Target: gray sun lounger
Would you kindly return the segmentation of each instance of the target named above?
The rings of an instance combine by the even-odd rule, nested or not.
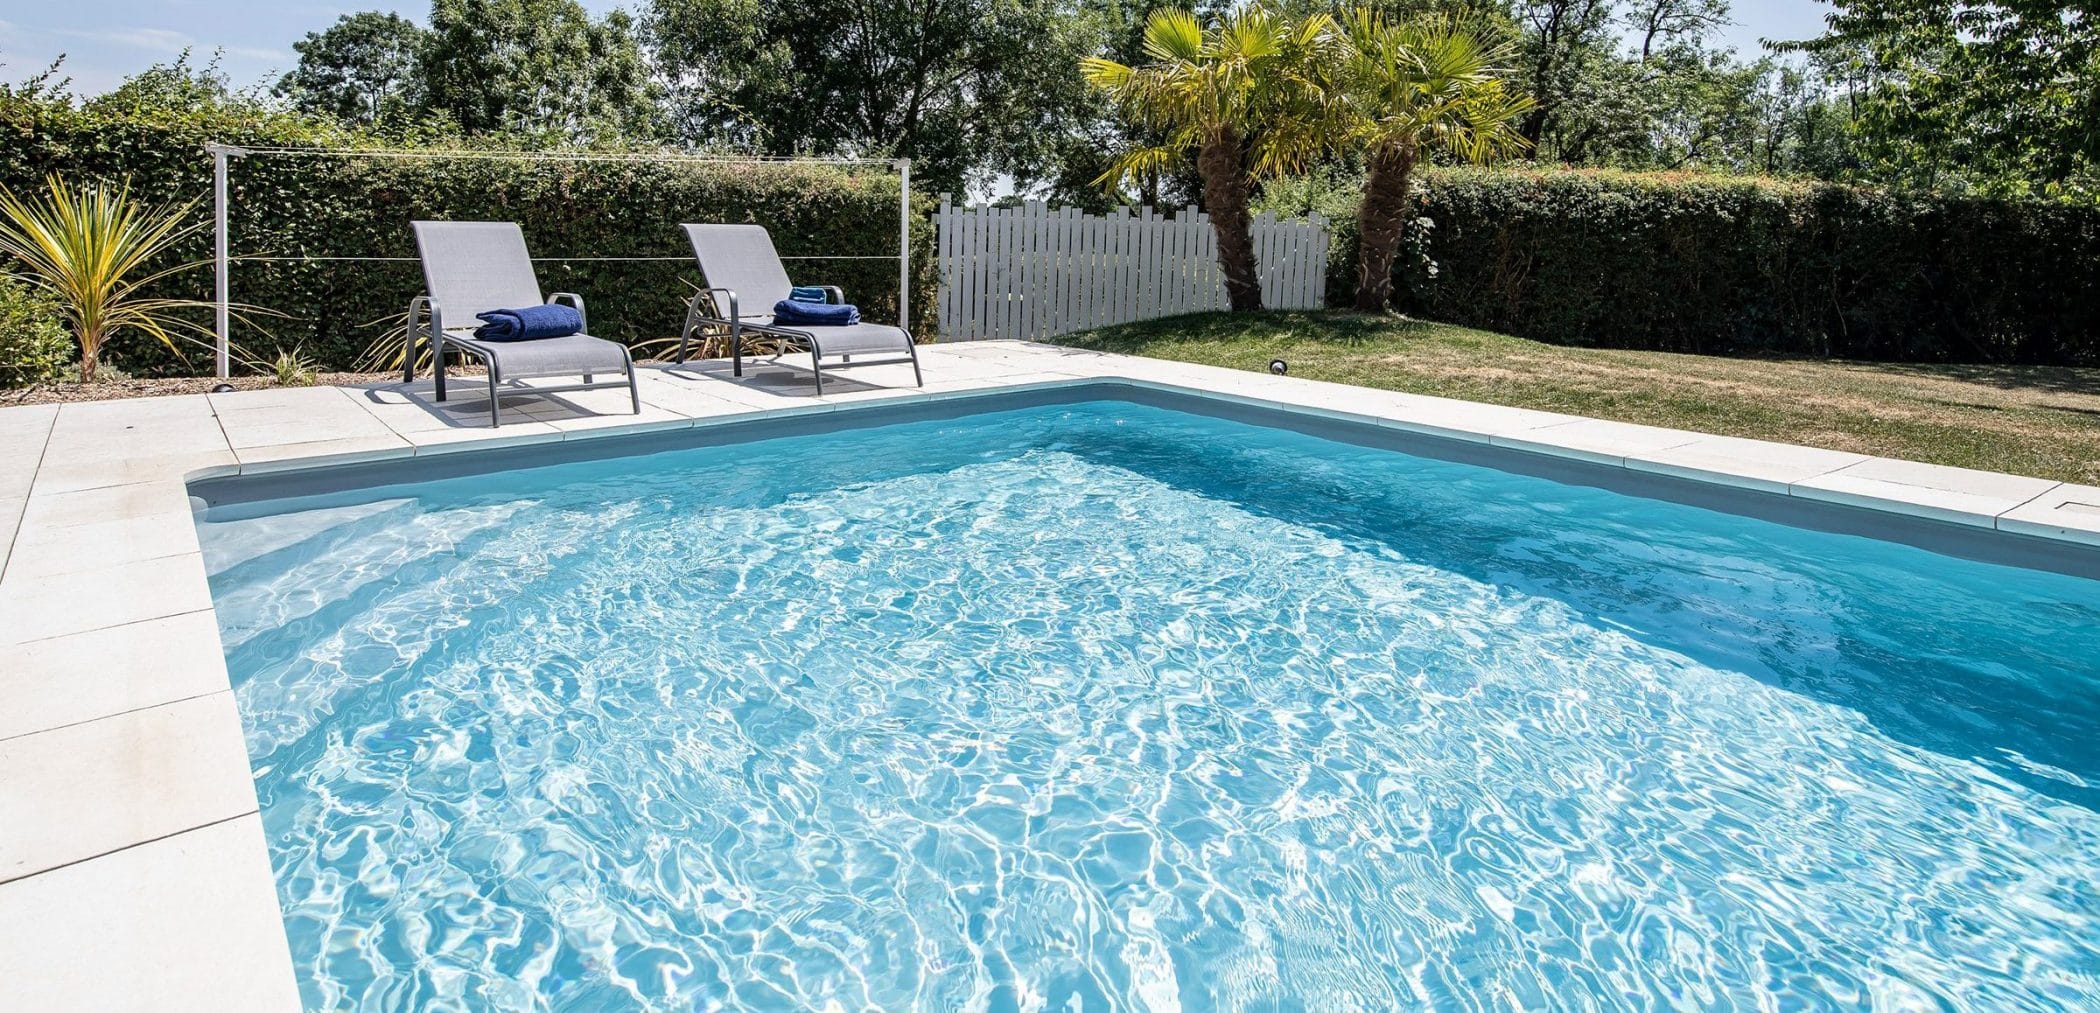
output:
[[[785,339],[810,351],[817,394],[822,395],[825,369],[910,363],[917,385],[924,386],[913,339],[903,327],[862,322],[851,326],[781,326],[772,322],[772,306],[789,297],[792,285],[766,229],[756,224],[684,224],[685,229],[708,287],[691,300],[676,359],[683,364],[696,330],[704,326],[726,326],[730,329],[733,375],[742,376],[742,339],[745,333]],[[712,297],[717,317],[702,311],[702,296]],[[845,302],[842,290],[827,285],[831,302]]]
[[[414,380],[418,336],[432,343],[436,401],[447,400],[445,350],[457,349],[487,364],[491,426],[500,427],[499,392],[536,395],[625,386],[629,389],[634,413],[641,412],[630,351],[622,344],[582,334],[524,341],[486,342],[472,336],[480,312],[537,305],[543,300],[521,228],[513,222],[412,222],[428,291],[410,302],[403,382]],[[516,385],[517,380],[581,375],[583,383],[556,386]],[[583,298],[572,293],[553,293],[544,302],[567,302],[584,315]],[[617,378],[593,382],[600,374]]]

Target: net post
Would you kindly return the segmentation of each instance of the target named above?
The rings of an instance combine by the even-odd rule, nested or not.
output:
[[[205,145],[213,160],[215,311],[215,361],[217,378],[224,379],[230,377],[230,309],[229,204],[228,187],[229,159],[249,153],[244,149],[212,142]]]
[[[911,219],[910,200],[910,159],[900,159],[895,163],[900,175],[900,250],[899,325],[907,330],[911,328],[910,309],[910,274],[911,270],[909,240]]]

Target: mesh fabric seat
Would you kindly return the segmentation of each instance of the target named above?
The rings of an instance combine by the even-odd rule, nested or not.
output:
[[[747,224],[684,224],[684,228],[708,287],[692,299],[676,359],[684,363],[693,334],[703,326],[725,326],[730,329],[733,375],[742,376],[742,337],[747,333],[786,340],[809,350],[818,395],[822,393],[824,370],[873,365],[910,363],[917,383],[923,386],[913,339],[903,327],[869,323],[840,327],[775,324],[771,313],[775,304],[788,298],[793,286],[765,227]],[[713,298],[716,316],[702,311],[702,296]],[[828,286],[833,302],[844,302],[843,291]]]
[[[440,402],[447,399],[445,353],[449,348],[471,355],[487,364],[491,425],[500,426],[499,392],[542,394],[625,386],[629,390],[634,411],[639,415],[639,399],[630,352],[624,345],[583,334],[535,340],[496,342],[477,340],[472,334],[479,313],[562,301],[584,314],[583,299],[571,293],[556,293],[543,300],[521,228],[513,222],[412,222],[428,291],[411,302],[404,381],[414,380],[418,332],[432,343],[436,397]],[[581,375],[583,383],[557,386],[522,386],[515,380]],[[619,379],[594,381],[601,374]]]

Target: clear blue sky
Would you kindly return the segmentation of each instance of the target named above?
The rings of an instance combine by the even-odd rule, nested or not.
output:
[[[429,9],[427,2],[344,4],[275,0],[0,0],[0,80],[19,81],[64,52],[76,92],[91,94],[106,90],[127,76],[191,47],[201,59],[221,49],[221,66],[237,86],[273,80],[294,62],[292,42],[327,25],[343,14],[362,9],[393,9],[421,21]],[[1813,0],[1738,0],[1733,6],[1737,24],[1725,33],[1726,41],[1744,53],[1755,52],[1759,38],[1804,38],[1820,34],[1826,6]],[[602,12],[620,4],[615,0],[582,0],[588,8]]]

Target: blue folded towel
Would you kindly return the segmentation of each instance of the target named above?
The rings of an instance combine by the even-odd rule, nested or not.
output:
[[[829,294],[825,288],[813,286],[796,286],[791,289],[790,300],[801,302],[816,303],[829,303]]]
[[[849,304],[825,304],[801,302],[790,299],[777,302],[773,309],[773,320],[774,324],[797,326],[850,326],[860,324],[860,316],[856,306]]]
[[[576,334],[582,330],[583,321],[579,312],[571,306],[559,304],[545,304],[512,309],[503,309],[484,312],[476,316],[485,323],[474,331],[476,338],[489,341],[514,341],[558,337]]]

